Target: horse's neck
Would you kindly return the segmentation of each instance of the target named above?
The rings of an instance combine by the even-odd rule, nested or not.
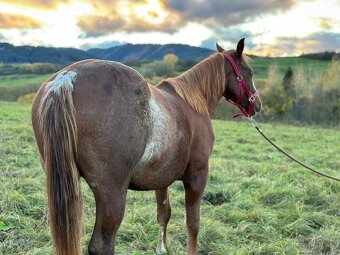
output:
[[[189,92],[195,94],[194,90],[198,90],[197,95],[201,95],[204,102],[210,115],[216,107],[218,102],[222,96],[224,92],[225,76],[224,64],[224,60],[218,59],[221,56],[214,55],[209,58],[199,63],[181,75],[177,77],[172,79],[175,83],[180,84],[183,86],[191,86],[192,91]],[[192,83],[190,84],[184,84],[186,83]]]

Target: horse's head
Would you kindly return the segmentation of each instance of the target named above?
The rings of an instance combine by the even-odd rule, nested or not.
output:
[[[224,54],[225,60],[226,79],[224,96],[226,100],[239,107],[243,114],[248,117],[252,117],[253,116],[262,109],[262,103],[253,81],[253,70],[248,64],[246,60],[246,56],[243,55],[244,43],[244,38],[238,42],[236,50],[225,51],[222,47],[217,44],[216,43],[217,51]]]

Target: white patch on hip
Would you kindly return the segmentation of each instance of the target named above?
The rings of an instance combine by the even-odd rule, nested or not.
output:
[[[48,84],[48,93],[52,93],[52,92],[56,94],[60,93],[61,89],[64,88],[71,91],[73,90],[73,84],[75,81],[77,76],[76,72],[72,71],[65,71],[61,72],[56,76],[54,80],[50,81]]]

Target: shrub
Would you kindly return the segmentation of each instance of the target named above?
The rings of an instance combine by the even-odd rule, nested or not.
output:
[[[178,61],[178,58],[173,54],[167,54],[162,61],[156,61],[145,64],[138,68],[139,72],[145,77],[147,78],[151,78],[155,76],[162,77],[167,77],[174,76],[176,72],[176,65]]]
[[[24,104],[32,104],[33,100],[35,96],[35,93],[30,93],[19,97],[18,100],[19,103]]]

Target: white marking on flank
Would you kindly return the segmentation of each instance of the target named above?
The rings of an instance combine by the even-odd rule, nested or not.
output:
[[[169,136],[167,127],[169,124],[166,113],[160,104],[158,103],[156,97],[152,96],[150,101],[151,119],[150,125],[152,125],[152,132],[148,142],[145,149],[144,153],[140,162],[142,163],[146,163],[152,159],[156,159],[160,157],[171,145],[171,141]]]

